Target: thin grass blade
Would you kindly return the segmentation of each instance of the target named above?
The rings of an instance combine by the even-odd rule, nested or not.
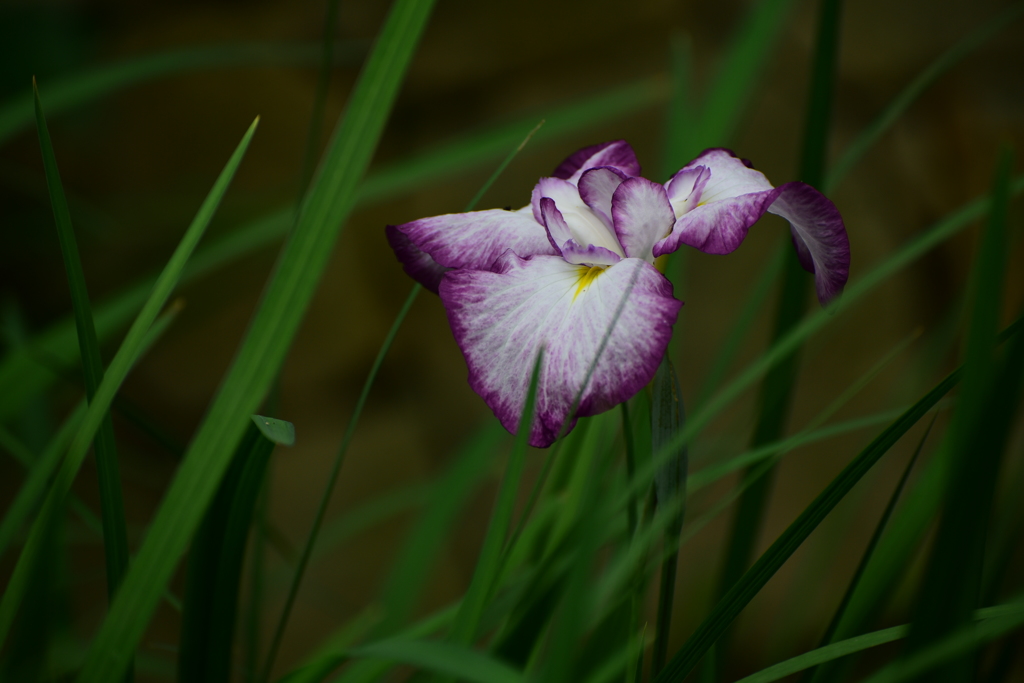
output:
[[[44,163],[44,169],[72,300],[87,400],[93,401],[104,374],[88,291],[70,215],[37,86],[33,78],[34,106],[37,130]],[[129,555],[125,514],[114,432],[109,412],[103,415],[93,443],[99,484],[107,583],[108,600],[112,600],[127,570]]]
[[[350,651],[351,656],[363,658],[381,658],[414,666],[419,669],[478,683],[522,683],[525,679],[520,672],[485,654],[454,643],[441,641],[405,640],[394,639],[361,646]]]

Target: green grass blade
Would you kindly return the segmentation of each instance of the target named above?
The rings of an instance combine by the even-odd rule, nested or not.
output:
[[[410,665],[420,669],[477,683],[521,683],[525,680],[521,673],[501,662],[485,654],[454,643],[439,641],[407,640],[397,639],[377,642],[350,650],[350,656],[366,658],[381,658]]]
[[[183,48],[149,55],[137,55],[116,63],[88,68],[65,77],[55,79],[47,88],[47,100],[51,116],[97,100],[103,97],[134,85],[151,81],[158,78],[196,70],[216,68],[251,67],[314,66],[320,60],[320,44],[314,43],[278,44],[272,42]],[[0,104],[0,145],[33,123],[33,96],[29,93]],[[341,43],[338,55],[341,62],[354,63],[365,53],[365,44],[355,42]]]
[[[38,502],[42,497],[53,473],[57,468],[80,424],[85,412],[86,405],[83,401],[66,419],[41,456],[31,466],[28,477],[21,487],[0,521],[0,559],[15,536],[27,523]]]
[[[295,229],[281,255],[250,328],[159,509],[119,595],[103,623],[78,678],[78,683],[102,683],[121,672],[146,627],[157,602],[156,594],[166,585],[226,468],[231,453],[241,437],[248,416],[254,412],[277,373],[323,273],[343,223],[354,206],[357,187],[372,157],[400,84],[433,5],[432,0],[396,0],[354,90],[316,176]]]
[[[828,172],[823,187],[825,193],[831,193],[852,169],[917,98],[949,70],[1001,30],[1009,25],[1024,13],[1024,3],[1016,3],[971,33],[941,55],[908,84],[874,121],[851,142],[834,167]]]
[[[656,683],[682,680],[726,630],[739,613],[836,505],[904,433],[908,430],[956,384],[959,378],[959,371],[947,377],[874,439],[826,488],[779,537],[725,595],[656,679]]]
[[[502,569],[502,551],[508,536],[525,459],[527,444],[532,428],[538,380],[543,360],[543,349],[535,361],[527,396],[514,443],[498,493],[473,575],[454,620],[448,639],[453,644],[468,645],[473,642],[487,601],[491,595],[497,579]]]
[[[74,503],[76,499],[68,494],[75,474],[81,465],[104,408],[110,402],[109,382],[114,373],[118,356],[122,356],[120,350],[97,395],[96,401],[84,410],[71,437],[68,453],[52,482],[41,510],[33,523],[28,537],[0,600],[0,646],[5,640],[31,578],[33,568],[40,553],[45,552],[48,533],[62,509],[65,500],[69,499]],[[142,355],[163,332],[174,318],[178,309],[174,306],[153,323],[139,344],[122,345],[122,349],[129,348],[135,360]],[[65,450],[54,445],[54,465]],[[45,486],[48,477],[39,477],[39,488]],[[98,533],[103,533],[98,525],[92,525]],[[86,509],[82,509],[82,513],[92,514]]]
[[[937,418],[936,413],[915,450],[893,492],[869,542],[841,600],[819,644],[819,648],[824,648],[833,642],[836,631],[841,622],[863,576],[866,568],[870,563],[912,470],[929,436]],[[819,670],[812,668],[805,673],[803,681],[827,681],[836,680],[835,669],[827,668]]]
[[[672,34],[670,46],[671,54],[672,93],[669,102],[665,134],[664,157],[662,161],[661,177],[668,178],[687,163],[693,156],[687,156],[695,143],[690,139],[694,134],[697,115],[697,104],[695,100],[695,80],[692,41],[688,35],[677,31]]]
[[[415,600],[429,576],[429,571],[452,525],[474,487],[486,473],[493,461],[496,448],[505,439],[506,433],[498,422],[491,420],[462,450],[449,470],[434,484],[430,502],[408,534],[407,540],[398,554],[391,573],[382,592],[384,618],[376,633],[391,634],[407,619],[415,605]]]
[[[1021,372],[1024,368],[1024,344],[1018,343],[1019,337],[1010,342],[998,373],[995,351],[1006,262],[1006,224],[1012,157],[1006,149],[1000,159],[993,190],[993,206],[974,266],[971,289],[974,295],[973,312],[967,338],[964,383],[950,429],[952,471],[946,489],[942,515],[926,573],[919,592],[908,642],[908,653],[918,650],[968,622],[980,596],[986,534],[1000,465],[1019,396]],[[967,680],[975,669],[970,659],[959,660],[943,669],[943,680]]]
[[[104,371],[82,264],[54,152],[36,83],[33,78],[34,106],[38,136],[42,153],[47,184],[70,290],[75,319],[87,399],[92,402],[103,377]],[[114,433],[110,415],[107,411],[103,416],[93,444],[99,484],[107,581],[108,599],[112,600],[127,570],[129,555],[125,514]]]
[[[865,679],[864,683],[897,683],[917,678],[938,666],[967,655],[984,644],[1020,628],[1024,621],[1024,601],[1019,599],[992,609],[991,617],[977,624],[969,624],[960,628],[949,635],[908,657],[890,664],[872,676]]]
[[[868,649],[904,638],[909,630],[909,626],[904,624],[843,640],[802,654],[769,667],[735,682],[738,683],[772,683],[791,675]],[[1011,604],[978,610],[975,614],[975,619],[982,621],[990,619],[1003,619],[1014,614],[1021,606]]]
[[[703,148],[724,145],[729,142],[767,60],[767,55],[780,31],[788,13],[794,4],[792,0],[762,0],[754,6],[738,29],[716,75],[710,90],[704,100],[695,134],[683,149],[687,150],[681,157],[688,160],[696,156]]]

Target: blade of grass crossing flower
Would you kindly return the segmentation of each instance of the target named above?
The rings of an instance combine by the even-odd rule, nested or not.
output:
[[[4,643],[16,613],[23,600],[25,591],[40,553],[46,550],[47,535],[53,527],[55,518],[60,514],[65,499],[74,503],[77,499],[68,494],[75,473],[81,465],[98,424],[103,405],[98,405],[103,400],[109,405],[109,393],[103,398],[106,389],[102,386],[97,399],[91,406],[80,405],[81,415],[74,413],[69,417],[54,443],[52,460],[46,460],[47,465],[55,467],[66,447],[69,452],[53,480],[49,481],[52,470],[41,472],[37,479],[31,480],[38,489],[18,494],[36,497],[49,482],[49,489],[43,504],[32,524],[30,531],[0,600],[0,647]],[[160,337],[179,310],[178,305],[174,305],[153,323],[140,344],[131,346],[136,361]],[[117,367],[113,362],[104,382],[108,382]],[[70,430],[70,434],[62,436],[63,428]],[[80,512],[92,515],[86,507]],[[70,447],[63,439],[70,440]]]
[[[681,680],[692,670],[708,650],[720,637],[739,613],[838,503],[882,456],[957,383],[960,374],[958,370],[947,377],[873,440],[825,489],[778,538],[715,606],[711,613],[691,636],[656,679],[656,683]]]
[[[723,58],[710,90],[704,99],[698,121],[697,132],[681,157],[686,160],[694,158],[703,148],[726,145],[731,137],[757,82],[757,78],[766,63],[768,54],[783,25],[787,14],[794,4],[792,0],[764,0],[755,5],[738,28],[727,53]]]
[[[867,566],[870,562],[911,472],[933,428],[938,415],[936,412],[917,446],[893,492],[844,594],[819,644],[820,649],[832,644],[838,626],[842,620]],[[836,680],[836,670],[829,668],[817,669],[813,667],[806,671],[802,679],[803,682],[819,681],[823,682]]]
[[[268,680],[278,650],[307,565],[312,553],[334,488],[357,424],[380,367],[400,328],[422,288],[419,284],[414,284],[403,306],[392,325],[370,370],[347,426],[343,438],[336,455],[309,534],[290,586],[287,598],[272,639],[262,679]],[[467,211],[471,210],[484,192],[532,137],[541,124],[537,124],[494,172],[478,194],[470,201]]]
[[[1000,465],[1020,392],[1020,375],[1024,367],[1024,345],[1018,336],[1008,344],[1002,364],[996,361],[995,352],[1006,259],[1006,219],[1012,158],[1008,150],[1002,151],[993,190],[993,206],[972,274],[973,310],[967,338],[964,384],[950,430],[953,469],[947,484],[939,526],[912,620],[907,653],[918,651],[968,622],[980,596],[986,534]],[[969,657],[946,664],[936,680],[959,681],[973,676],[974,664]]]
[[[401,81],[433,5],[431,0],[396,0],[357,83],[310,190],[297,225],[283,251],[244,340],[161,505],[119,595],[101,627],[77,679],[78,683],[101,683],[121,671],[147,625],[156,603],[154,592],[165,586],[227,467],[228,461],[244,430],[247,416],[253,413],[275,377],[323,273],[340,230],[354,203],[356,190],[378,142]]]
[[[490,597],[497,577],[501,569],[502,550],[508,534],[525,459],[527,443],[533,421],[537,386],[544,353],[542,348],[535,362],[521,419],[484,540],[471,580],[454,620],[448,639],[452,643],[470,645],[473,641],[487,601]]]
[[[656,471],[654,479],[659,514],[669,515],[671,520],[666,527],[663,538],[665,558],[662,563],[656,622],[656,629],[652,668],[652,675],[656,675],[665,665],[673,607],[678,558],[679,534],[682,528],[686,496],[688,461],[687,449],[685,445],[665,464]],[[652,450],[656,452],[672,441],[675,434],[681,429],[685,418],[678,378],[670,361],[666,356],[657,370],[652,385],[651,433],[652,437]],[[679,499],[677,508],[670,511],[668,507]]]
[[[315,65],[320,57],[320,46],[314,43],[279,44],[271,43],[246,44],[193,47],[146,55],[137,55],[116,63],[88,68],[73,74],[55,79],[46,89],[51,115],[89,103],[130,86],[151,81],[157,78],[200,69],[251,66],[298,66]],[[0,106],[0,145],[22,130],[32,125],[33,117],[32,94],[10,99]],[[339,53],[340,61],[353,62],[363,55],[365,47],[361,42],[343,43]]]
[[[826,176],[822,191],[829,195],[841,182],[849,171],[899,118],[919,96],[949,70],[1003,29],[1019,18],[1024,12],[1024,3],[1017,2],[975,30],[941,55],[924,69],[916,78],[907,85],[867,128],[863,131],[848,145],[846,150]]]
[[[33,89],[36,123],[47,183],[71,295],[77,332],[87,399],[93,401],[104,372],[85,279],[74,232],[36,82],[33,78]],[[103,523],[108,599],[113,598],[127,570],[128,554],[127,530],[114,434],[109,411],[103,415],[93,443],[100,491],[101,517]]]

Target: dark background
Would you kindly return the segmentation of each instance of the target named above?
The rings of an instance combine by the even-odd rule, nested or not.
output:
[[[93,299],[101,299],[162,266],[248,123],[260,114],[260,128],[210,232],[212,236],[295,201],[318,73],[313,67],[211,69],[163,78],[50,117],[50,127]],[[685,34],[692,40],[700,93],[750,2],[500,1],[439,0],[376,156],[378,164],[394,162],[468,131],[535,112],[538,119],[557,104],[646,77],[667,75],[672,34]],[[297,444],[276,454],[272,472],[271,518],[295,547],[304,540],[324,479],[371,361],[411,285],[384,241],[383,225],[462,209],[498,160],[359,210],[350,218],[285,367],[279,416],[296,424]],[[988,190],[999,145],[1024,143],[1024,50],[1019,21],[977,50],[926,92],[858,165],[833,195],[850,231],[853,280],[934,221]],[[0,102],[25,93],[36,74],[45,106],[48,82],[84,67],[174,48],[237,41],[320,41],[326,9],[322,2],[84,2],[6,3],[0,8]],[[333,499],[331,516],[437,472],[489,410],[465,383],[465,368],[437,298],[425,293],[417,302],[377,380]],[[270,248],[183,288],[184,312],[128,380],[123,396],[182,445],[188,441],[235,350],[274,260]],[[976,237],[969,229],[849,308],[807,345],[791,423],[796,430],[910,333],[934,331],[965,284]],[[812,645],[833,608],[910,452],[903,443],[853,493],[743,614],[735,671],[742,674]],[[948,47],[1008,5],[998,2],[867,0],[846,6],[830,148],[832,160],[918,72]],[[12,320],[34,332],[70,313],[70,304],[34,130],[27,129],[0,147],[0,300],[8,330]],[[778,184],[795,178],[815,20],[815,3],[800,0],[790,13],[731,145]],[[709,364],[785,225],[770,217],[729,257],[690,255],[675,356],[686,400],[693,401]],[[311,568],[278,661],[287,666],[367,604],[410,518],[400,516],[330,553]],[[534,182],[580,146],[619,137],[631,141],[649,178],[665,180],[665,106],[661,106],[527,147],[486,195],[480,208],[525,205]],[[871,436],[866,432],[795,451],[781,466],[763,543],[770,542]],[[118,416],[119,447],[132,538],[135,546],[175,467],[175,456]],[[930,355],[922,341],[898,358],[839,414],[845,418],[904,405],[956,361],[955,349]],[[708,608],[725,525],[722,517],[682,550],[674,638],[681,642]],[[465,587],[489,508],[490,489],[484,489],[444,550],[425,608],[447,603]],[[91,633],[102,617],[106,600],[100,546],[84,540],[72,546],[73,620],[79,634]],[[746,397],[694,449],[693,460],[742,451],[753,419],[753,396]],[[366,44],[379,30],[388,2],[341,2],[337,38]],[[332,70],[323,143],[340,113],[359,64],[353,60]],[[177,616],[163,605],[142,648],[160,655],[176,641]],[[269,553],[268,626],[281,605],[288,575],[278,555]],[[55,391],[39,416],[57,421],[78,393],[70,381]],[[752,359],[767,343],[770,305],[744,344],[743,359]],[[1011,256],[1006,318],[1019,307],[1023,282],[1017,253]],[[75,491],[98,511],[93,467],[88,461]],[[0,465],[0,495],[8,499],[20,482],[19,470],[5,460]],[[698,511],[727,489],[719,487],[693,503]],[[27,421],[17,426],[31,443],[35,432]],[[780,606],[800,594],[799,611]],[[1021,227],[1017,208],[1010,228]]]

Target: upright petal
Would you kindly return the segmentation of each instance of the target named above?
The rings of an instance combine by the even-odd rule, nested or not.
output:
[[[674,221],[674,214],[664,187],[640,176],[624,180],[615,190],[612,205],[615,232],[627,256],[642,259],[652,263],[654,259],[652,248],[655,243],[667,236],[672,229]]]
[[[681,303],[672,297],[671,283],[651,265],[639,259],[626,259],[604,269],[569,264],[561,258],[539,255],[525,260],[510,252],[500,258],[492,271],[453,270],[445,274],[439,289],[455,337],[468,363],[470,384],[511,432],[517,428],[535,359],[542,345],[546,351],[537,394],[537,415],[531,430],[530,444],[541,447],[551,445],[568,419],[567,430],[574,425],[576,417],[597,414],[631,397],[650,381],[665,351]],[[575,416],[568,413],[607,334],[609,339],[584,390]],[[624,296],[628,296],[617,321],[614,317]]]
[[[736,249],[746,236],[749,229],[764,213],[775,198],[776,190],[769,190],[719,200],[713,203],[701,204],[679,217],[675,222],[670,235],[654,244],[653,255],[658,256],[676,251],[683,244],[710,254],[727,254]]]
[[[699,204],[704,189],[711,176],[711,171],[705,166],[694,166],[690,165],[677,172],[666,185],[667,194],[674,211],[675,217],[679,217]]]
[[[703,166],[710,171],[710,176],[702,191],[700,204],[706,204],[741,195],[770,190],[772,186],[763,173],[753,168],[749,160],[740,159],[729,149],[713,148],[704,151],[682,170]]]
[[[600,167],[587,170],[581,175],[578,185],[579,194],[584,203],[608,225],[612,225],[612,198],[616,188],[627,178],[622,172],[611,167]]]
[[[564,220],[572,236],[579,244],[584,246],[595,244],[622,255],[621,248],[610,223],[606,224],[583,200],[577,187],[567,181],[555,178],[542,178],[534,188],[531,201],[537,222],[544,223],[545,217],[541,204],[544,199],[553,200],[560,214]],[[557,242],[558,237],[552,233]]]
[[[850,261],[850,249],[848,236],[840,213],[830,200],[810,185],[799,182],[789,182],[777,188],[778,196],[767,210],[787,219],[790,223],[793,242],[803,267],[814,274],[817,294],[821,304],[825,305],[841,292],[848,278]]]
[[[530,206],[517,211],[490,210],[430,217],[395,226],[388,226],[386,230],[390,244],[409,275],[425,286],[436,291],[436,280],[431,284],[431,276],[436,270],[429,267],[418,253],[426,253],[440,268],[457,268],[488,269],[508,248],[525,257],[540,254],[557,254],[549,242],[545,227],[532,218]]]
[[[621,171],[627,176],[639,176],[642,172],[632,147],[623,139],[585,147],[571,155],[557,167],[552,175],[557,178],[564,179],[576,184],[583,172],[591,168],[604,166],[613,167]]]

